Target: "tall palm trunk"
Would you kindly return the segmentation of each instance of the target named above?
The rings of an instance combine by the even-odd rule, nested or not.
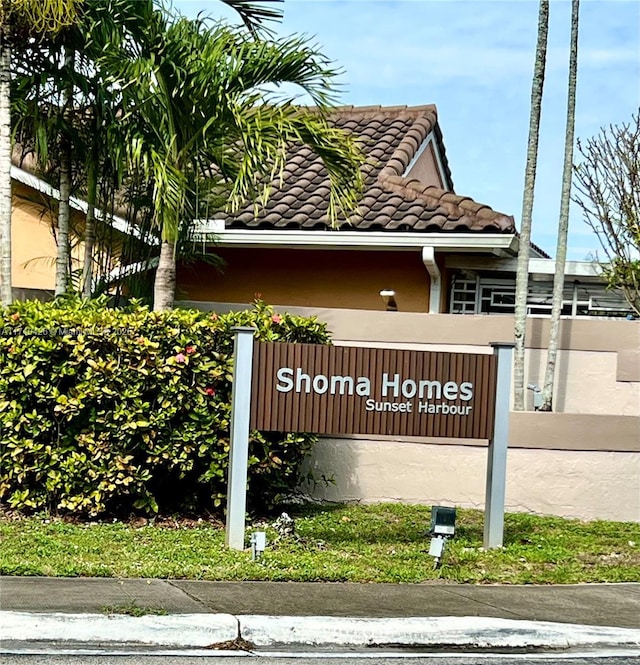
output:
[[[172,309],[174,300],[176,281],[176,246],[174,242],[169,241],[162,239],[159,261],[154,282],[154,302],[153,309],[157,311],[162,311]]]
[[[525,407],[525,390],[524,367],[526,319],[528,284],[528,273],[533,205],[537,163],[540,120],[545,73],[549,14],[549,0],[540,0],[536,52],[531,97],[529,132],[524,187],[520,239],[517,264],[514,337],[515,341],[514,370],[514,409],[521,412]]]
[[[11,245],[11,221],[12,207],[11,184],[11,128],[10,105],[10,72],[11,50],[5,36],[5,26],[0,26],[0,301],[3,306],[12,303]]]
[[[87,202],[88,206],[85,223],[84,246],[84,254],[82,278],[82,284],[81,288],[83,297],[87,299],[91,297],[92,287],[94,251],[96,234],[95,221],[95,213],[97,186],[97,160],[93,154],[88,165],[87,181]]]
[[[63,103],[63,119],[65,126],[62,131],[60,139],[59,205],[58,218],[57,245],[55,284],[55,295],[59,296],[66,292],[69,279],[70,251],[69,233],[70,223],[71,165],[72,161],[71,148],[71,140],[69,134],[69,129],[73,120],[72,106],[73,102],[73,86],[71,82],[65,85]],[[64,68],[69,72],[73,71],[74,55],[72,49],[66,48]]]
[[[567,113],[564,160],[558,233],[550,330],[547,355],[547,362],[542,397],[543,403],[541,407],[541,411],[551,411],[553,404],[553,393],[558,346],[558,340],[564,288],[564,277],[567,247],[571,186],[572,182],[575,117],[578,44],[579,12],[579,0],[572,0],[570,50]]]

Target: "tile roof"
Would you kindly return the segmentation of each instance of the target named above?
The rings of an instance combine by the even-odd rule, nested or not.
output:
[[[438,124],[436,106],[429,105],[416,107],[399,106],[395,107],[340,107],[331,116],[337,126],[358,136],[367,159],[363,172],[365,184],[357,215],[338,223],[338,230],[374,231],[515,233],[514,219],[452,191],[451,177]],[[332,227],[327,217],[329,194],[329,179],[321,160],[305,145],[293,151],[285,167],[282,181],[273,183],[270,198],[265,208],[256,216],[252,205],[248,205],[237,213],[225,216],[227,228],[325,230]],[[423,184],[419,180],[402,176],[431,131],[439,148],[449,190]]]

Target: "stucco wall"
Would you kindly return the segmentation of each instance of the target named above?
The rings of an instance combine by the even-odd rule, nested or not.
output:
[[[560,345],[554,401],[555,410],[564,413],[636,417],[640,421],[640,321],[587,319],[564,319],[561,323]],[[312,315],[327,323],[335,344],[478,353],[489,353],[491,341],[513,341],[513,317],[489,315],[471,316],[394,312],[382,312],[283,306],[280,310],[305,315]],[[527,324],[527,348],[525,378],[527,384],[543,385],[546,351],[542,348],[548,337],[548,319],[530,318]],[[241,306],[210,303],[207,307],[222,310]],[[533,410],[533,391],[527,391],[528,408]],[[192,302],[184,305],[198,305]]]
[[[426,312],[429,305],[429,277],[421,258],[419,249],[403,252],[295,250],[272,248],[220,248],[215,251],[226,263],[223,274],[213,266],[200,262],[178,268],[178,298],[182,300],[250,303],[258,292],[268,303],[286,303],[290,306],[310,306],[376,310],[384,310],[384,304],[379,294],[382,289],[394,289],[399,310],[405,312]],[[296,275],[304,275],[304,279],[298,279]]]
[[[340,439],[321,439],[310,463],[315,472],[333,478],[334,483],[327,486],[319,484],[312,492],[315,497],[332,501],[395,502],[454,505],[483,509],[485,497],[487,446],[457,445]],[[640,452],[621,453],[598,451],[537,450],[509,449],[507,464],[506,510],[510,512],[529,512],[584,519],[608,519],[620,521],[640,521]]]
[[[555,406],[561,413],[511,413],[510,420],[506,509],[589,519],[640,520],[640,370],[637,363],[640,334],[639,321],[575,319],[562,321]],[[369,437],[322,439],[311,461],[318,475],[334,476],[335,485],[317,486],[315,495],[329,500],[398,501],[429,504],[444,503],[480,508],[484,506],[487,442]],[[313,315],[327,322],[336,344],[462,352],[490,352],[489,342],[513,340],[513,317],[439,315],[286,307],[279,308],[296,314]],[[549,320],[530,318],[527,327],[527,383],[541,383]],[[225,306],[211,304],[221,311]]]
[[[53,289],[55,278],[55,269],[54,264],[56,253],[56,246],[51,229],[51,214],[43,214],[42,206],[30,202],[24,198],[31,190],[18,185],[14,184],[14,192],[12,214],[12,286],[18,288],[45,289]]]
[[[618,354],[614,351],[594,351],[562,350],[558,352],[554,396],[555,410],[565,413],[628,415],[640,415],[640,381],[617,381]],[[526,372],[527,382],[543,386],[546,363],[546,351],[532,348],[527,355]]]
[[[408,177],[417,179],[422,183],[426,185],[433,185],[440,188],[444,188],[444,184],[440,174],[434,150],[433,143],[429,143],[413,165],[407,175]]]
[[[51,202],[45,196],[26,186],[14,181],[12,187],[12,287],[17,290],[24,289],[53,290],[55,283],[55,262],[57,250],[53,229],[57,221],[57,210],[50,208]],[[72,237],[71,255],[74,271],[81,265],[84,249],[83,244]],[[71,210],[71,229],[82,229],[85,217],[77,210]]]

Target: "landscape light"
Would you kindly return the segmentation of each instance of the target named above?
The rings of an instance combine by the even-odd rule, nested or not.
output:
[[[440,506],[432,506],[430,531],[431,539],[429,554],[435,558],[434,567],[439,567],[447,540],[455,535],[456,508]]]
[[[251,534],[251,540],[252,560],[256,560],[260,559],[266,548],[266,532],[262,531],[256,531]]]

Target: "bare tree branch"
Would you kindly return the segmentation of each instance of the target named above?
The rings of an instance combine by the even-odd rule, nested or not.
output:
[[[640,110],[630,123],[603,128],[598,135],[583,143],[579,140],[577,146],[583,160],[574,167],[576,191],[573,199],[582,209],[585,222],[594,230],[606,259],[601,265],[609,288],[619,288],[636,314],[640,316]]]

